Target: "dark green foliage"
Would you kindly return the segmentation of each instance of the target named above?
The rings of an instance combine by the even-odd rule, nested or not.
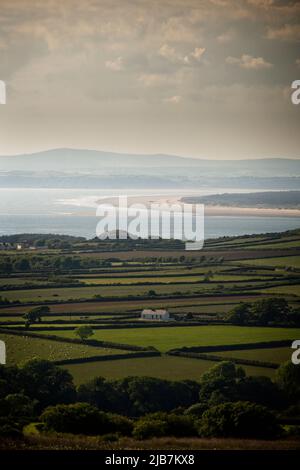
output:
[[[120,416],[105,413],[100,411],[95,407],[87,403],[74,403],[76,404],[64,405],[58,405],[47,408],[41,416],[41,420],[45,425],[46,429],[52,431],[66,433],[92,435],[99,435],[111,433],[116,433],[123,435],[130,435],[133,428],[132,422],[127,418]]]
[[[224,402],[237,400],[238,396],[237,385],[239,380],[245,376],[244,370],[239,367],[237,368],[233,362],[225,361],[218,364],[202,375],[200,382],[200,392],[199,394],[200,402],[207,402],[211,404],[216,404]]]
[[[200,418],[203,414],[208,408],[208,405],[205,403],[196,403],[185,410],[184,414],[187,415],[191,415]]]
[[[59,403],[70,403],[76,399],[76,391],[73,383],[73,379],[69,372],[56,366],[48,361],[35,359],[25,363],[20,370],[20,386],[28,397],[38,400],[40,409],[44,409],[45,407]]]
[[[226,437],[249,438],[258,438],[269,439],[278,437],[280,433],[280,429],[273,414],[265,407],[248,402],[238,402],[234,403],[226,403],[215,406],[211,408],[203,414],[199,430],[200,435],[208,437]]]
[[[233,308],[226,317],[228,321],[236,325],[246,325],[253,324],[261,326],[265,326],[273,324],[294,324],[296,318],[296,322],[298,318],[295,313],[289,306],[287,302],[284,298],[266,298],[268,299],[263,299],[253,303],[254,304],[241,303]]]
[[[276,376],[276,382],[280,388],[286,395],[290,403],[300,401],[300,365],[295,365],[291,362],[287,362],[282,364],[277,371]]]
[[[186,437],[195,436],[198,434],[196,422],[195,418],[191,416],[186,416],[181,414],[171,413],[159,412],[154,414],[149,414],[139,419],[134,426],[133,436],[138,439],[145,439],[153,437],[169,436],[180,437]]]
[[[146,439],[154,437],[162,437],[166,435],[167,431],[167,426],[166,422],[158,419],[149,419],[145,420],[141,420],[137,422],[134,428],[133,435],[134,439]]]
[[[130,416],[138,416],[159,411],[170,411],[180,406],[189,406],[197,401],[199,390],[199,385],[191,381],[174,382],[150,377],[128,377],[126,378],[110,382],[102,378],[97,378],[86,384],[82,385],[78,388],[78,398],[79,400],[88,402],[106,411],[112,411],[124,414]]]
[[[64,405],[58,405],[47,408],[41,416],[41,420],[45,424],[46,429],[57,432],[62,432],[76,434],[98,435],[108,433],[108,421],[106,415],[91,405],[83,403],[74,403],[76,404]]]

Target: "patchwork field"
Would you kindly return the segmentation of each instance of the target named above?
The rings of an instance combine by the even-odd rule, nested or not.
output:
[[[8,365],[35,357],[58,360],[115,354],[117,350],[70,343],[50,341],[45,336],[52,334],[65,338],[75,338],[74,330],[79,324],[90,325],[94,329],[92,339],[121,343],[131,346],[153,347],[162,353],[161,357],[137,358],[68,365],[79,384],[98,374],[113,378],[129,375],[150,375],[177,380],[182,379],[195,379],[216,362],[164,355],[171,349],[196,346],[231,345],[299,339],[300,327],[287,325],[267,326],[237,326],[227,320],[228,314],[241,303],[252,304],[260,300],[276,298],[285,300],[289,308],[297,310],[300,306],[300,230],[281,234],[234,237],[207,241],[203,250],[196,252],[176,251],[172,245],[165,243],[163,249],[147,249],[140,245],[137,249],[125,251],[110,249],[104,252],[100,245],[94,244],[95,250],[86,247],[85,242],[75,244],[77,249],[51,249],[32,251],[28,250],[0,252],[0,337],[6,341]],[[220,352],[221,357],[280,363],[290,358],[289,347],[282,348],[262,349],[258,346],[256,350]],[[143,308],[158,309],[167,309],[173,317],[172,323],[163,326],[137,323]],[[43,314],[41,323],[33,321],[27,325],[32,333],[39,332],[45,339],[26,337],[24,314],[28,314],[33,308],[49,306],[50,311]],[[274,376],[274,369],[250,366],[246,366],[247,373]],[[21,330],[23,337],[1,333],[1,326]]]

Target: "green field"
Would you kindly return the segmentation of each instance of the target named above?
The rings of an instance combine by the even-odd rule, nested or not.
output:
[[[282,257],[278,256],[280,257],[270,258],[264,258],[250,259],[239,261],[239,264],[242,264],[258,266],[280,266],[289,267],[300,268],[300,256],[284,256]]]
[[[290,286],[285,286],[271,287],[263,289],[261,289],[261,291],[266,293],[273,294],[287,294],[300,296],[300,285],[288,285]]]
[[[291,348],[281,347],[280,348],[260,349],[238,350],[226,351],[222,351],[215,353],[219,356],[224,356],[224,360],[227,356],[228,357],[240,359],[244,359],[255,360],[264,362],[272,362],[278,364],[285,362],[290,359],[293,350]]]
[[[106,355],[128,353],[127,351],[97,347],[93,347],[82,344],[76,344],[53,341],[45,339],[35,338],[25,336],[19,336],[0,333],[0,339],[4,341],[7,349],[6,353],[8,365],[18,364],[24,361],[35,358],[46,359],[53,361],[102,355]],[[83,366],[87,366],[84,363]]]
[[[213,326],[170,327],[115,329],[107,329],[95,330],[94,339],[130,344],[140,346],[153,346],[162,352],[177,348],[196,346],[223,345],[248,343],[289,339],[297,339],[300,335],[300,329],[293,328],[251,327],[227,326],[219,325]],[[74,337],[74,332],[62,330],[54,333],[65,337]]]
[[[215,291],[225,292],[229,289],[233,289],[238,291],[256,288],[259,289],[267,281],[258,279],[257,281],[247,281],[236,284],[232,281],[223,285],[222,281],[191,283],[169,283],[163,284],[127,285],[109,286],[99,285],[83,287],[40,288],[36,289],[30,289],[10,290],[0,293],[10,301],[33,302],[44,302],[53,300],[62,301],[77,299],[91,299],[96,295],[114,298],[140,295],[143,296],[148,295],[149,290],[154,290],[157,294],[168,295],[181,294],[181,293],[190,295],[197,294],[203,294]],[[269,281],[270,286],[283,281]]]
[[[102,376],[111,379],[116,379],[128,376],[149,376],[172,380],[194,380],[198,381],[204,372],[216,364],[215,362],[211,361],[196,359],[166,356],[146,358],[134,359],[136,358],[101,362],[94,362],[86,364],[76,364],[68,365],[67,368],[73,376],[76,384],[80,384],[88,381],[97,376]],[[245,366],[244,369],[248,375],[263,375],[271,377],[274,375],[274,369],[261,368],[259,367]]]

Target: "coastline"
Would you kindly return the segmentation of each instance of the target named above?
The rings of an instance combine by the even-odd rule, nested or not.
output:
[[[241,207],[233,206],[209,205],[205,205],[205,216],[222,216],[239,217],[243,216],[256,217],[300,217],[300,209],[276,208]],[[152,196],[147,195],[143,196],[128,196],[128,205],[135,204],[144,204],[147,208],[152,204],[166,204],[171,205],[175,204],[181,206],[188,203],[183,201],[184,197],[172,195],[164,195]],[[104,203],[109,204],[116,204],[118,198],[114,197],[106,197],[101,200],[97,200],[96,204]]]

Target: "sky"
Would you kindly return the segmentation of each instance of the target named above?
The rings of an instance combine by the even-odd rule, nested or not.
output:
[[[300,158],[300,106],[291,103],[291,83],[300,77],[300,2],[285,0],[30,0],[0,0],[0,79],[7,84],[7,103],[0,106],[0,155],[26,153],[60,147],[85,148],[130,153],[161,153],[212,159],[229,159],[275,157]]]

